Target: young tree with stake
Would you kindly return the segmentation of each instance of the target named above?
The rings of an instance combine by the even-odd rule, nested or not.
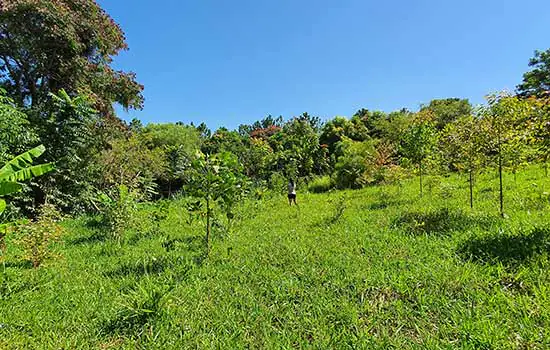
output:
[[[437,141],[437,135],[435,130],[429,121],[423,120],[418,120],[409,126],[401,141],[401,150],[404,156],[409,159],[418,166],[420,181],[420,195],[422,198],[423,192],[423,163],[428,156],[432,153]]]
[[[499,183],[499,193],[500,215],[505,218],[504,205],[503,170],[506,166],[516,169],[527,148],[527,143],[528,137],[526,124],[533,111],[531,103],[527,100],[503,92],[497,94],[489,95],[487,98],[488,104],[480,112],[483,119],[487,124],[487,135],[488,135],[486,147],[488,155],[493,157],[496,161],[498,169]]]
[[[459,171],[468,173],[469,180],[469,198],[470,208],[473,208],[474,202],[473,190],[475,174],[482,164],[485,158],[483,152],[483,147],[486,142],[485,138],[488,134],[483,130],[484,126],[481,120],[472,115],[461,117],[446,125],[439,140],[440,148],[447,163],[447,166],[451,167]]]
[[[192,162],[189,181],[185,187],[187,193],[202,200],[202,203],[192,206],[191,211],[205,216],[206,220],[205,251],[208,256],[210,248],[212,221],[215,217],[215,210],[219,209],[225,214],[229,227],[234,217],[234,210],[236,205],[242,198],[245,192],[244,188],[245,180],[241,167],[235,155],[231,153],[225,153],[210,155],[199,152],[196,159]]]

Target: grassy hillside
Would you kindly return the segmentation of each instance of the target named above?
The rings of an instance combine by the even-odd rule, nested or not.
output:
[[[282,196],[244,203],[231,233],[216,229],[209,259],[201,258],[203,230],[199,221],[189,223],[183,200],[171,202],[168,217],[157,226],[146,216],[153,208],[144,206],[136,220],[137,229],[128,232],[122,245],[105,238],[102,227],[89,217],[64,222],[68,232],[56,249],[60,257],[35,270],[21,260],[12,236],[8,240],[8,255],[3,268],[0,264],[0,349],[44,348],[87,349],[136,348],[282,348],[452,348],[481,349],[550,347],[550,241],[549,206],[550,179],[543,179],[542,171],[534,167],[516,177],[506,176],[507,219],[498,218],[497,183],[494,173],[483,175],[476,185],[476,209],[469,210],[466,178],[456,176],[432,179],[423,199],[419,199],[417,179],[406,180],[402,186],[373,187],[364,190],[313,194],[298,193],[299,207],[289,207]]]

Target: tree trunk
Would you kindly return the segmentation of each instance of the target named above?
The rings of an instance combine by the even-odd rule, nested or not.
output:
[[[424,196],[423,195],[423,191],[422,174],[422,161],[421,159],[419,163],[420,177],[420,197]]]
[[[211,214],[210,209],[210,200],[207,196],[206,200],[207,212],[206,218],[207,222],[206,229],[206,237],[205,241],[206,245],[206,256],[210,255],[209,254],[210,246],[210,239],[211,227],[210,218]]]
[[[469,176],[469,183],[470,201],[470,206],[472,210],[473,208],[473,171],[474,170],[470,169]]]
[[[500,124],[497,131],[497,136],[498,158],[498,165],[499,187],[499,193],[500,211],[500,215],[504,218],[503,194],[503,188],[502,167],[502,161],[503,163],[502,154],[502,146],[501,135]]]
[[[500,209],[500,213],[501,217],[504,217],[503,197],[503,186],[502,167],[502,157],[500,153],[499,156],[498,163],[499,169],[499,191]]]

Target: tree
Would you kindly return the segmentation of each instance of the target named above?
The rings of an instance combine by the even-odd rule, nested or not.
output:
[[[352,118],[352,122],[360,121],[366,129],[368,133],[371,137],[380,137],[379,131],[376,127],[377,123],[385,118],[386,118],[386,113],[379,111],[370,111],[364,108],[362,108],[355,113]]]
[[[413,119],[414,115],[413,113],[405,109],[400,110],[402,111],[395,111],[390,113],[384,118],[377,120],[374,124],[375,130],[380,136],[382,138],[396,145],[400,143],[402,136],[409,127]]]
[[[404,134],[401,143],[402,154],[418,166],[419,170],[420,190],[420,197],[423,193],[423,161],[431,154],[436,143],[437,137],[435,130],[429,122],[420,120],[412,124]]]
[[[166,170],[166,160],[162,149],[158,148],[152,149],[148,148],[143,139],[137,135],[133,135],[128,138],[119,138],[112,141],[109,149],[103,150],[97,159],[101,169],[101,175],[98,181],[100,190],[107,190],[111,188],[119,188],[122,184],[131,190],[137,190],[141,196],[146,198],[155,193],[156,185],[154,180],[162,176]]]
[[[533,97],[528,100],[533,104],[534,112],[532,116],[528,121],[528,125],[530,132],[530,143],[535,146],[539,160],[542,161],[545,172],[545,176],[548,176],[548,163],[550,160],[550,96],[538,98]]]
[[[15,155],[23,152],[38,142],[38,138],[36,134],[31,128],[27,116],[16,107],[12,99],[4,95],[5,91],[0,89],[0,162],[4,162],[10,159]]]
[[[50,93],[56,93],[63,88],[71,97],[79,93],[85,93],[93,99],[94,107],[105,114],[113,114],[112,102],[116,102],[127,108],[141,108],[143,103],[142,86],[136,82],[134,74],[115,70],[110,66],[114,57],[122,50],[127,50],[124,34],[121,29],[105,11],[93,0],[11,0],[0,2],[0,83],[20,106],[38,107],[44,105],[48,100]]]
[[[320,143],[327,145],[330,153],[333,154],[336,150],[336,145],[345,138],[348,138],[355,141],[363,141],[369,138],[369,131],[362,121],[359,116],[354,116],[351,121],[345,117],[340,116],[336,116],[325,124],[322,129],[320,137]]]
[[[527,72],[523,75],[523,82],[517,86],[517,90],[520,96],[525,97],[535,96],[536,97],[542,97],[547,96],[550,92],[550,49],[543,51],[535,50],[535,56],[529,60],[529,66],[534,68],[531,71]]]
[[[241,158],[243,160],[244,170],[247,176],[254,178],[267,180],[269,177],[269,172],[274,169],[274,154],[272,149],[267,142],[260,138],[252,138],[249,145]]]
[[[33,186],[35,202],[42,203],[46,201],[46,196],[58,207],[68,211],[82,211],[87,209],[88,202],[86,197],[94,192],[94,184],[99,176],[100,172],[96,163],[96,157],[103,149],[105,140],[102,134],[101,117],[92,106],[90,101],[86,95],[71,96],[64,90],[60,90],[58,94],[50,94],[52,105],[48,114],[41,115],[40,123],[35,123],[38,135],[47,150],[44,155],[45,161],[56,163],[56,170],[50,177],[40,180],[39,186]]]
[[[374,181],[373,177],[376,154],[376,150],[372,141],[370,140],[359,142],[345,137],[342,141],[338,143],[337,151],[338,155],[337,161],[335,168],[336,185],[340,188],[360,188]]]
[[[212,134],[209,138],[203,142],[201,149],[203,153],[208,154],[213,154],[226,152],[230,152],[237,155],[241,154],[245,150],[246,146],[243,137],[236,131],[231,131],[224,127],[220,127],[214,134]]]
[[[520,98],[505,92],[489,95],[487,99],[488,104],[480,112],[483,118],[488,124],[487,130],[489,134],[487,148],[489,155],[496,159],[498,169],[499,183],[499,195],[500,213],[503,218],[505,216],[504,209],[503,170],[504,166],[510,166],[516,171],[518,164],[525,152],[527,141],[527,131],[526,124],[533,111],[532,107],[528,100]]]
[[[199,134],[198,130],[191,126],[180,124],[167,123],[163,124],[148,124],[142,131],[139,136],[152,152],[156,150],[164,153],[166,161],[166,167],[162,174],[158,180],[162,180],[161,188],[168,185],[168,195],[170,196],[174,190],[181,186],[184,173],[189,166],[196,153],[200,149],[202,141]]]
[[[228,152],[215,155],[206,155],[200,152],[192,164],[192,170],[189,181],[185,188],[187,193],[204,201],[205,209],[200,202],[190,208],[194,212],[198,211],[206,216],[205,239],[205,245],[206,255],[208,255],[210,250],[211,225],[214,218],[216,205],[223,211],[228,221],[229,227],[234,215],[234,209],[239,200],[244,193],[245,178],[242,174],[242,170],[235,155]]]
[[[447,98],[445,99],[437,99],[433,100],[427,105],[421,107],[421,112],[430,112],[433,116],[433,120],[435,124],[435,128],[438,130],[442,130],[446,124],[451,123],[461,117],[470,115],[472,112],[472,107],[467,99],[451,98]]]
[[[317,116],[313,116],[306,112],[305,112],[300,115],[301,116],[295,117],[299,120],[307,124],[317,133],[319,133],[322,127],[322,123],[320,118]]]
[[[460,117],[452,122],[447,124],[443,130],[440,139],[440,148],[443,154],[443,157],[450,167],[461,172],[467,172],[469,177],[469,196],[470,206],[472,209],[474,204],[473,191],[474,177],[476,172],[481,166],[484,159],[484,147],[487,143],[486,137],[488,133],[485,127],[486,123],[472,115]]]
[[[279,143],[280,148],[275,150],[280,151],[280,164],[287,174],[286,175],[294,178],[302,176],[308,176],[314,173],[321,174],[327,167],[326,153],[319,143],[319,137],[314,127],[307,118],[299,117],[289,120],[284,126],[282,132],[274,136]]]

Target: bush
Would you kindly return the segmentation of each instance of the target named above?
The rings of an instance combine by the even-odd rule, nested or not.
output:
[[[56,257],[51,251],[51,245],[58,240],[63,233],[63,229],[58,223],[62,216],[53,205],[44,204],[39,211],[39,216],[36,221],[16,226],[15,232],[20,235],[18,242],[23,250],[23,258],[31,262],[34,268],[38,268],[46,259]]]
[[[330,176],[326,175],[324,176],[315,178],[309,183],[308,188],[309,191],[315,193],[321,193],[330,191],[334,187],[334,183]]]
[[[337,151],[340,155],[335,166],[335,177],[338,188],[349,188],[358,189],[375,182],[374,175],[375,168],[374,164],[375,150],[373,143],[369,141],[360,142],[345,138],[339,143]]]
[[[285,192],[287,188],[288,179],[282,174],[278,172],[274,172],[270,177],[268,184],[269,189],[276,193],[280,194],[285,193]]]
[[[114,239],[120,242],[124,233],[129,227],[132,219],[136,211],[136,193],[124,185],[120,185],[117,190],[116,194],[110,196],[104,193],[100,194],[99,199],[103,216],[103,222],[109,229],[109,235]]]

